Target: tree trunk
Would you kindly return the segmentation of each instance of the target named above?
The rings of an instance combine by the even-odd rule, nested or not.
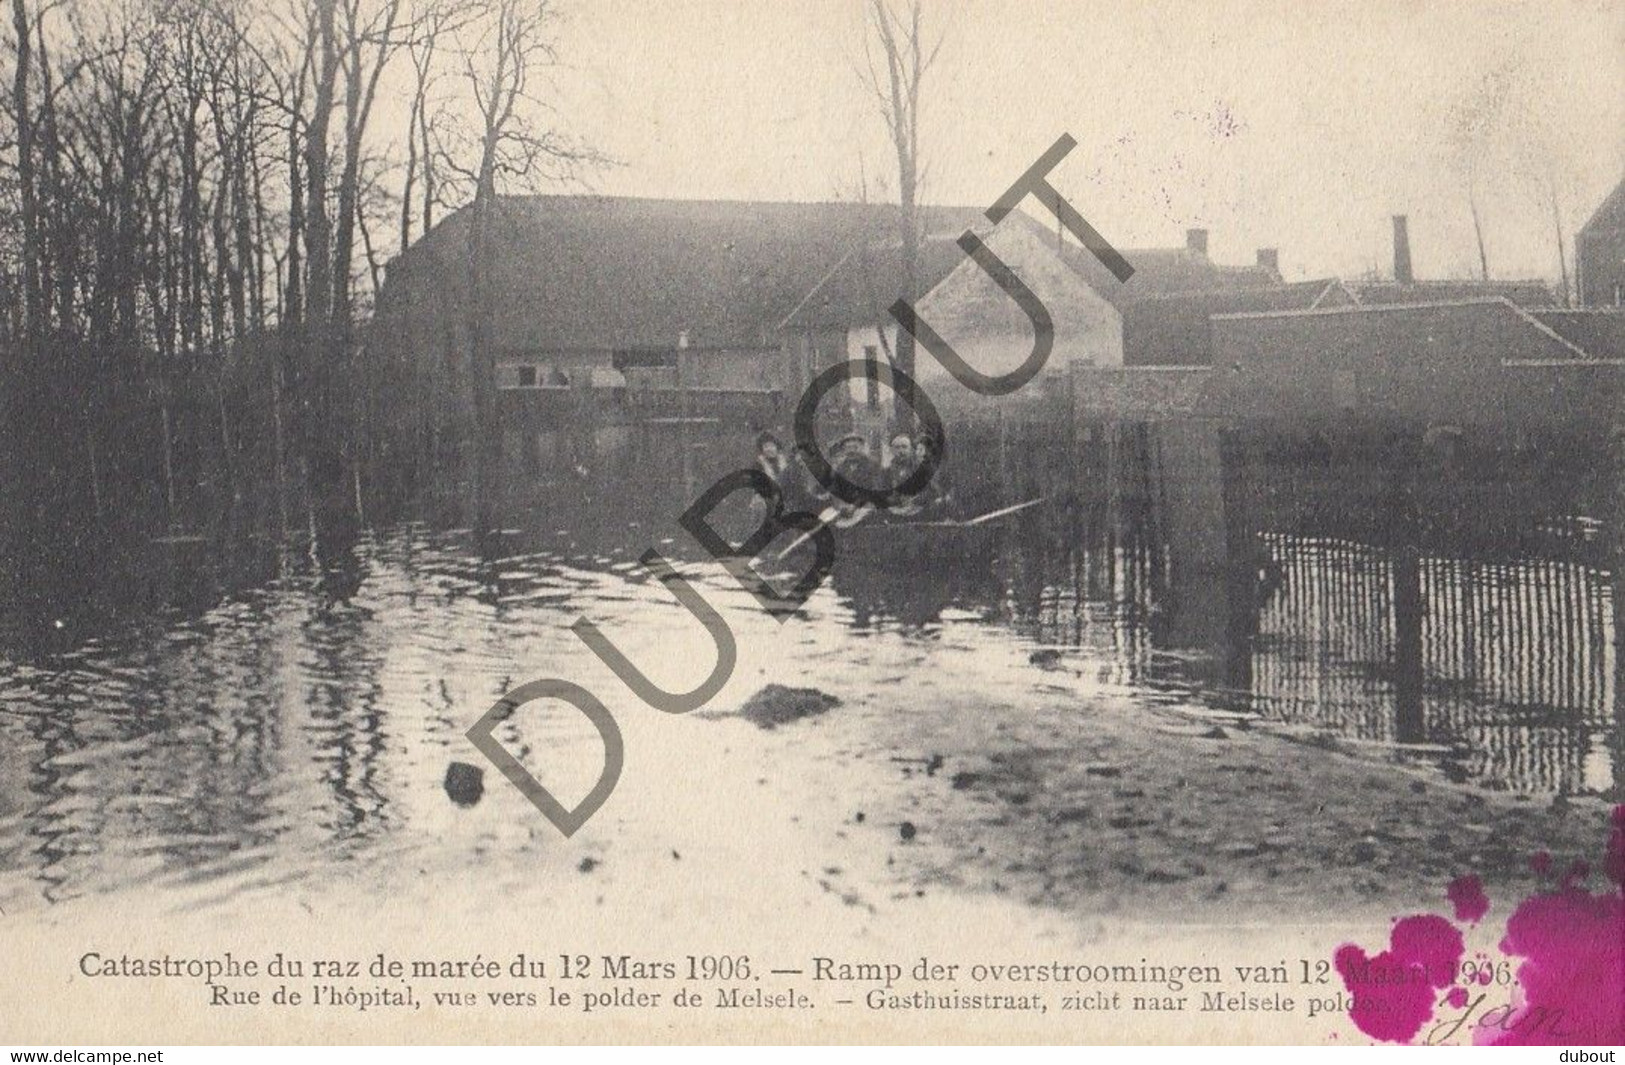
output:
[[[488,336],[488,301],[486,267],[489,261],[489,231],[495,196],[495,155],[499,133],[488,125],[482,155],[472,212],[468,245],[469,346],[473,389],[475,470],[474,479],[476,533],[483,537],[492,527],[495,479],[500,456],[500,430],[496,423],[494,364]]]
[[[418,127],[422,163],[423,187],[421,232],[426,235],[433,227],[436,190],[432,144],[426,106],[418,111]]]
[[[1551,193],[1552,214],[1561,274],[1561,305],[1566,308],[1572,305],[1567,251],[1560,210],[1556,192],[1554,187]]]
[[[1481,267],[1481,277],[1484,281],[1489,279],[1489,270],[1487,260],[1487,255],[1480,215],[1475,192],[1469,187],[1469,204]]]
[[[335,35],[335,0],[316,0],[317,34],[317,71],[312,111],[306,132],[304,157],[306,189],[304,227],[306,317],[302,357],[307,370],[304,394],[300,396],[301,440],[319,536],[334,524],[342,524],[348,508],[343,506],[345,467],[339,420],[345,407],[340,394],[343,374],[333,342],[333,233],[327,206],[330,161],[328,143],[338,65]]]
[[[39,270],[39,227],[33,117],[29,91],[31,72],[31,33],[25,0],[12,0],[13,20],[16,33],[16,54],[12,104],[16,127],[17,165],[23,245],[21,251],[24,297],[24,362],[34,358],[38,343],[43,334],[43,304]]]
[[[419,109],[424,105],[420,93],[413,101],[407,124],[407,145],[408,153],[401,197],[399,249],[402,253],[410,246],[413,209],[413,193],[417,175],[418,145],[416,134],[416,127]]]

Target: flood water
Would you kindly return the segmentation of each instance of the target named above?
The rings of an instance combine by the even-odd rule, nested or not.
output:
[[[1600,511],[1608,486],[1524,451],[1427,460],[1232,441],[1168,431],[996,426],[952,441],[948,468],[963,517],[1039,497],[1045,502],[999,528],[986,555],[969,562],[918,558],[906,573],[844,564],[783,631],[764,621],[758,639],[781,631],[786,675],[813,676],[834,649],[878,641],[919,648],[926,670],[938,648],[1020,647],[1035,670],[1068,671],[1145,699],[1222,710],[1295,739],[1426,765],[1456,781],[1534,796],[1621,793],[1625,778],[1611,567]],[[618,636],[684,623],[635,561],[650,546],[679,561],[708,596],[740,598],[739,588],[680,531],[675,519],[720,471],[749,462],[749,432],[671,427],[533,443],[546,462],[512,454],[501,536],[483,546],[445,517],[375,527],[345,546],[246,537],[228,546],[178,539],[145,545],[104,574],[89,567],[53,616],[15,619],[0,661],[0,906],[10,912],[140,883],[224,892],[300,878],[313,867],[433,854],[449,805],[438,784],[450,760],[479,761],[462,733],[504,690],[540,675],[572,676],[590,657],[568,626],[584,613]],[[518,747],[575,740],[515,733]],[[866,658],[842,659],[863,684]]]

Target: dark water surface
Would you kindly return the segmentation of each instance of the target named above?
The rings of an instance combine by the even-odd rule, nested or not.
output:
[[[435,784],[452,758],[474,758],[462,733],[505,689],[548,671],[563,676],[587,654],[567,628],[583,612],[624,634],[644,624],[653,590],[634,561],[649,546],[684,562],[708,594],[726,594],[730,582],[677,527],[675,517],[723,470],[748,459],[748,434],[674,427],[542,446],[555,463],[514,459],[501,536],[484,545],[447,523],[393,523],[340,546],[246,537],[228,546],[182,539],[143,545],[104,573],[92,564],[65,583],[56,616],[14,617],[0,662],[0,907],[24,908],[132,884],[272,883],[304,874],[307,854],[336,863],[435,847],[434,825],[447,800]],[[1457,780],[1533,796],[1620,793],[1625,776],[1611,568],[1598,515],[1606,487],[1522,453],[1420,468],[1408,458],[1226,441],[1194,432],[1071,430],[1064,437],[1006,426],[957,439],[948,466],[965,517],[1040,496],[1045,504],[1000,527],[985,554],[970,561],[913,556],[906,571],[842,563],[796,625],[825,630],[799,642],[826,647],[876,637],[966,646],[992,637],[1030,645],[1033,670],[1068,670],[1156,701],[1179,700],[1231,712],[1291,734],[1427,764]]]

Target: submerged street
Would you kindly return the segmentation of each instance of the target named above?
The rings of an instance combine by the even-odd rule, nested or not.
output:
[[[1053,593],[1041,595],[1051,618],[947,588],[929,616],[900,619],[885,599],[852,595],[844,572],[781,627],[712,563],[684,562],[684,570],[733,627],[741,661],[725,689],[702,711],[670,717],[640,704],[568,629],[588,615],[663,687],[689,689],[708,673],[715,654],[706,632],[621,550],[585,560],[579,547],[537,548],[515,535],[505,556],[481,561],[467,536],[402,526],[357,546],[343,599],[298,564],[269,584],[232,593],[204,613],[94,639],[47,662],[7,664],[3,674],[4,790],[0,794],[0,903],[10,915],[156,896],[180,911],[242,912],[268,900],[354,894],[476,912],[536,894],[589,915],[638,909],[731,927],[786,930],[831,909],[874,930],[935,926],[968,905],[985,926],[990,904],[1019,924],[1072,934],[1115,921],[1247,922],[1316,899],[1328,914],[1382,918],[1432,901],[1454,876],[1485,869],[1491,888],[1532,884],[1527,856],[1586,857],[1596,848],[1610,785],[1606,745],[1581,763],[1580,784],[1557,795],[1529,753],[1501,756],[1535,768],[1509,778],[1494,758],[1472,778],[1473,752],[1437,740],[1407,745],[1250,706],[1172,680],[1202,655],[1148,644],[1120,604],[1079,604],[1074,641],[1055,640]],[[580,682],[606,702],[626,737],[625,773],[603,811],[567,842],[471,747],[464,730],[507,689],[549,675]],[[603,760],[597,734],[570,709],[526,705],[495,734],[541,780],[567,801],[586,792]],[[452,803],[443,784],[453,761],[483,769],[483,796],[470,808]],[[1340,690],[1321,642],[1322,685]]]

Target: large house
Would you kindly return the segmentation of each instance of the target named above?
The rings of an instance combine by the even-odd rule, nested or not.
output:
[[[574,196],[501,197],[493,206],[488,318],[500,389],[628,388],[714,390],[775,390],[793,386],[800,374],[786,361],[778,323],[852,246],[882,233],[895,217],[895,209],[866,205],[720,202]],[[468,358],[467,253],[470,208],[453,213],[391,263],[378,300],[378,341],[417,364],[461,374]]]
[[[623,418],[729,411],[780,424],[807,383],[827,366],[851,359],[884,362],[897,347],[897,327],[888,309],[905,292],[895,205],[692,201],[586,196],[503,197],[494,203],[486,317],[504,411],[540,414],[586,407]],[[994,375],[1020,364],[1033,347],[1032,325],[1016,304],[956,243],[962,232],[975,231],[1043,301],[1056,325],[1048,382],[1064,380],[1066,367],[1123,364],[1123,313],[1135,301],[1180,292],[1212,293],[1280,288],[1273,250],[1261,251],[1257,265],[1221,266],[1208,260],[1205,230],[1191,230],[1184,248],[1123,250],[1136,272],[1123,284],[1086,250],[1018,211],[995,228],[977,207],[923,207],[917,310],[973,366]],[[372,341],[384,364],[452,411],[469,405],[468,208],[450,215],[390,264],[378,301]],[[947,376],[923,351],[916,366],[924,385]],[[852,398],[877,403],[877,386],[859,382]],[[947,397],[963,390],[955,384],[932,390]]]

